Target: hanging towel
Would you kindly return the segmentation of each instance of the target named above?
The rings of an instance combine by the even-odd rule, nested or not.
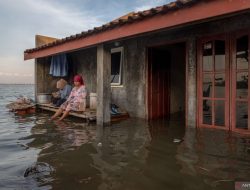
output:
[[[68,75],[68,62],[66,54],[61,54],[53,56],[52,56],[50,68],[50,72],[49,74],[56,77],[64,77]]]

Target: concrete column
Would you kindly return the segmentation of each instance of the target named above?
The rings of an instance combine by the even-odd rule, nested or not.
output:
[[[104,126],[102,125],[110,123],[110,110],[111,90],[110,80],[111,70],[111,55],[109,51],[105,50],[104,46],[103,45],[98,45],[97,50],[97,125]]]
[[[197,71],[196,51],[196,38],[194,37],[190,37],[187,43],[188,57],[187,74],[188,78],[187,83],[187,126],[193,128],[197,127],[196,126],[196,122],[197,104],[197,95],[196,91],[197,87],[197,80],[196,75],[197,75],[196,71]]]
[[[38,86],[38,81],[37,77],[38,79],[37,75],[38,71],[37,72],[38,66],[38,61],[36,58],[35,61],[34,60],[35,64],[34,70],[36,72],[33,74],[35,74],[34,78],[35,82],[34,80],[35,84],[35,102],[37,102],[38,89],[37,84]]]

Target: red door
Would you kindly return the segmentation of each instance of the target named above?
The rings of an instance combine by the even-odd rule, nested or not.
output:
[[[170,81],[169,83],[170,78],[169,73],[170,75],[170,62],[171,62],[169,53],[167,51],[154,48],[149,48],[148,51],[149,55],[148,70],[148,118],[150,119],[165,118],[169,118],[169,113],[170,107],[169,103],[170,95],[169,87]]]
[[[230,91],[229,84],[229,42],[226,36],[222,36],[217,36],[200,40],[198,47],[198,75],[198,80],[199,112],[199,116],[198,120],[200,126],[229,129],[229,97]]]

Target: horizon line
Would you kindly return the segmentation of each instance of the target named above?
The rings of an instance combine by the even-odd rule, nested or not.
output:
[[[34,85],[36,83],[0,83],[0,85]]]

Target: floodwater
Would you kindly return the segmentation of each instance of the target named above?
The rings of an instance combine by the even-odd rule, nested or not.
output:
[[[32,96],[34,87],[30,85],[0,85],[0,189],[43,189],[68,189],[72,190],[83,189],[92,190],[96,189],[103,190],[150,190],[154,189],[161,190],[203,190],[233,190],[235,181],[250,181],[250,137],[245,137],[222,130],[211,130],[207,129],[199,130],[190,129],[186,131],[182,122],[174,121],[156,121],[149,123],[139,119],[131,119],[103,128],[97,127],[93,124],[88,124],[70,117],[63,122],[52,122],[47,119],[52,115],[46,112],[27,115],[18,115],[7,111],[5,105],[19,95]]]

